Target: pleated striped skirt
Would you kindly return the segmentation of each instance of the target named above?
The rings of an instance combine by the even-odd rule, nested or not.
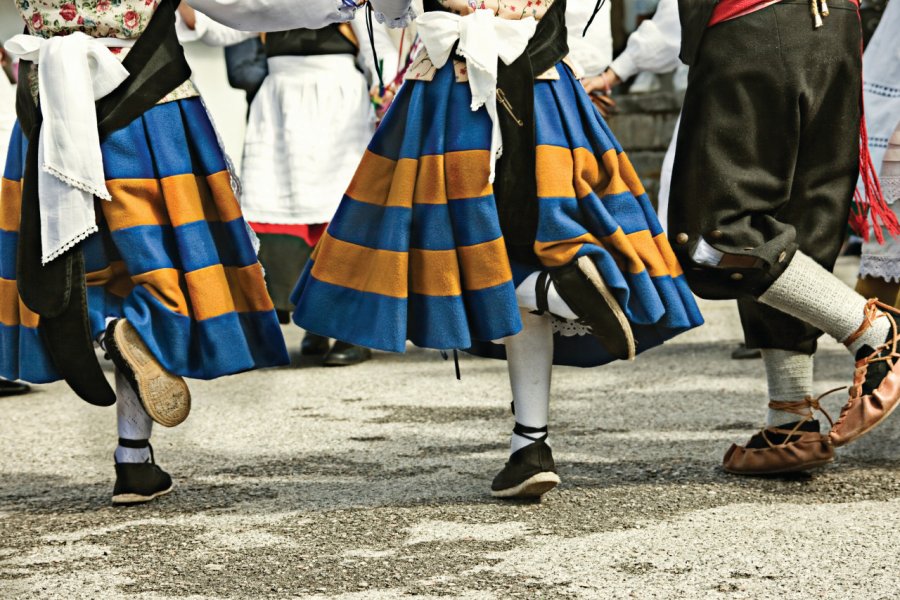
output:
[[[96,201],[100,231],[83,242],[87,273],[89,318],[94,335],[101,334],[109,317],[127,317],[164,368],[183,377],[209,379],[257,368],[287,364],[288,357],[283,338],[241,210],[214,130],[199,97],[157,105],[127,126],[108,135],[101,144],[105,172],[112,201]],[[27,141],[17,124],[13,132],[0,191],[0,377],[43,383],[59,379],[38,333],[39,317],[20,302],[15,279],[21,192]]]
[[[472,113],[469,85],[456,79],[451,62],[430,81],[406,81],[370,145],[337,212],[294,291],[295,323],[316,333],[383,350],[403,352],[407,341],[426,348],[463,349],[490,356],[503,356],[502,345],[490,343],[518,333],[522,328],[514,287],[534,269],[509,261],[489,180],[490,121],[484,109]],[[522,200],[538,202],[539,224],[533,251],[545,269],[563,266],[586,255],[592,259],[623,308],[635,332],[639,353],[702,323],[702,317],[640,181],[626,155],[567,66],[558,65],[559,80],[535,81],[536,144],[538,198]],[[567,335],[573,328],[562,327],[556,338],[556,363],[592,367],[613,360],[591,335]]]

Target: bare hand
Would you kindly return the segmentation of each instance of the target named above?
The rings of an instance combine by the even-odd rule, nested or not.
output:
[[[190,30],[194,30],[196,26],[196,11],[185,2],[181,2],[178,7],[178,11],[185,26]]]

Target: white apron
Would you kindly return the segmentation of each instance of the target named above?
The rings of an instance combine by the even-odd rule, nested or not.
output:
[[[242,204],[246,219],[253,223],[298,225],[325,223],[331,220],[374,132],[374,115],[365,78],[356,66],[356,57],[345,55],[271,57],[268,61],[269,72],[251,106],[244,148],[242,172],[243,191]]]

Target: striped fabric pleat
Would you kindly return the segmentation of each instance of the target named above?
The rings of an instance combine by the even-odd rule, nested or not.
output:
[[[229,173],[213,127],[199,98],[159,104],[127,126],[110,134],[102,143],[104,167],[113,201],[97,201],[100,231],[84,242],[88,289],[89,316],[93,332],[99,335],[109,317],[127,317],[164,368],[184,377],[209,379],[252,369],[287,364],[288,358],[283,338],[240,207],[232,189]],[[16,287],[16,254],[26,140],[18,127],[14,130],[0,194],[0,376],[40,383],[59,379],[36,330],[40,319],[21,304]]]
[[[471,112],[469,85],[456,81],[452,64],[440,69],[432,82],[407,81],[380,127],[326,235],[295,290],[295,322],[308,330],[371,347],[402,352],[406,340],[428,348],[468,348],[479,355],[502,356],[503,345],[490,344],[521,329],[513,287],[530,272],[522,264],[510,263],[499,227],[496,207],[488,181],[490,124],[485,111]],[[536,147],[539,223],[534,253],[547,269],[563,266],[588,255],[617,297],[635,331],[640,352],[704,322],[637,174],[611,132],[567,67],[557,66],[561,78],[535,82]],[[556,335],[556,363],[591,367],[613,360],[594,337]]]
[[[455,85],[452,67],[441,71],[431,85],[405,85],[371,143],[324,237],[320,240],[294,294],[294,321],[304,329],[364,346],[396,352],[404,351],[407,339],[420,346],[440,349],[467,348],[476,340],[500,339],[521,330],[511,273],[489,180],[490,121],[484,111],[473,113],[469,108],[471,97],[467,86]]]

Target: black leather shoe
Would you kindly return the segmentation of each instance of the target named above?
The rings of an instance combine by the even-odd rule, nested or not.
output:
[[[306,356],[324,356],[329,352],[330,344],[330,339],[307,331],[301,343],[301,355]]]
[[[588,326],[591,332],[611,355],[619,359],[633,359],[636,354],[636,344],[631,326],[618,302],[590,258],[585,256],[566,266],[549,271],[549,276],[561,298],[579,318],[578,322]]]
[[[25,394],[31,391],[31,387],[26,384],[14,381],[4,379],[0,379],[0,397],[7,396],[15,396]]]
[[[504,467],[492,481],[491,492],[493,497],[508,499],[538,498],[558,485],[560,481],[550,447],[546,443],[546,428],[540,428],[545,433],[533,443],[513,453]],[[514,432],[524,437],[529,437],[523,430],[539,431],[532,428],[525,428],[517,423]]]
[[[323,363],[326,366],[349,366],[356,365],[371,359],[372,353],[370,349],[340,341],[336,341],[330,351],[326,356]]]
[[[115,468],[117,476],[112,499],[113,505],[127,505],[145,503],[171,492],[173,485],[171,476],[155,464],[152,447],[147,440],[124,440],[120,438],[119,444],[126,447],[139,448],[146,447],[150,449],[150,461],[143,463],[116,463]]]

